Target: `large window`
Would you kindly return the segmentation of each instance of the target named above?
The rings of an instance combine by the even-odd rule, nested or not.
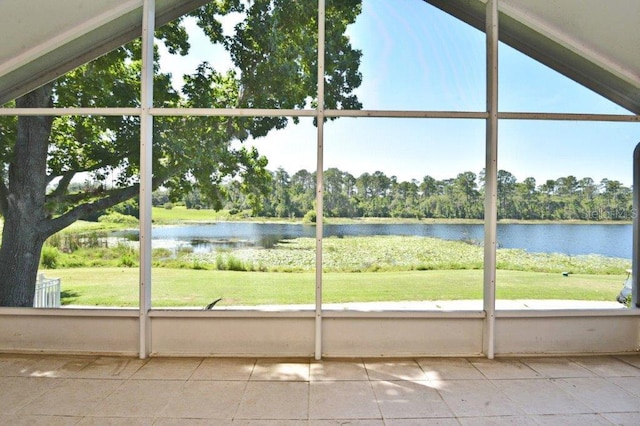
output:
[[[397,118],[342,118],[325,126],[324,216],[323,265],[324,300],[332,307],[364,309],[453,309],[460,306],[459,300],[477,300],[476,307],[481,307],[483,254],[483,198],[481,184],[483,141],[483,121]]]
[[[241,143],[236,139],[222,152],[216,150],[223,144],[213,139],[208,147],[187,155],[201,156],[200,164],[182,182],[187,188],[174,187],[171,181],[154,192],[152,253],[153,267],[152,306],[157,307],[211,308],[282,309],[312,307],[314,302],[316,173],[315,168],[315,130],[311,119],[303,118],[287,132],[274,132],[268,139],[258,138]],[[225,128],[233,117],[189,117],[195,128]],[[235,175],[224,175],[220,170],[229,166],[216,159],[234,155],[237,161],[243,161]],[[197,175],[198,180],[211,179],[218,172],[220,181],[209,187],[197,187],[191,178]]]
[[[567,302],[551,306],[578,306],[584,308],[591,306],[616,307],[616,299],[631,267],[632,211],[632,154],[635,143],[627,132],[632,128],[628,123],[502,120],[500,124],[500,155],[498,225],[498,298],[524,300],[515,306],[526,308],[528,299],[561,299]],[[546,305],[534,302],[529,307]]]
[[[51,236],[44,245],[41,267],[45,274],[62,278],[62,305],[138,307],[139,270],[151,272],[151,307],[310,309],[319,286],[326,307],[363,302],[387,303],[382,308],[439,309],[443,307],[482,309],[483,273],[493,268],[483,249],[485,231],[497,227],[497,299],[513,301],[554,299],[613,303],[630,264],[631,153],[640,136],[637,123],[625,123],[627,112],[504,45],[500,45],[498,157],[486,156],[487,129],[492,130],[487,104],[486,35],[421,0],[390,2],[329,0],[325,1],[241,2],[227,10],[214,1],[156,31],[152,105],[140,95],[140,87],[151,83],[144,74],[140,39],[67,74],[54,84],[54,107],[85,108],[62,116],[55,110],[48,151],[46,201],[41,211],[58,220],[82,202],[100,205],[75,218],[84,220]],[[486,215],[485,184],[495,178],[484,167],[497,159],[497,218]],[[2,117],[1,136],[15,139],[15,117]],[[150,236],[140,232],[139,213],[152,208]],[[13,154],[9,145],[1,151],[4,175]],[[152,120],[149,135],[139,129]],[[525,301],[501,306],[526,307]],[[118,203],[104,201],[118,193]]]

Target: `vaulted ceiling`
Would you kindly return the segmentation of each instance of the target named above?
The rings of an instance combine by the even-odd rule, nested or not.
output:
[[[587,87],[636,114],[640,112],[640,0],[499,0],[500,40]],[[0,5],[0,85],[0,105],[40,85],[141,35],[142,0],[67,0],[54,2],[50,0],[1,0]],[[486,0],[423,0],[484,31]],[[156,0],[156,25],[161,25],[207,2],[206,0]]]

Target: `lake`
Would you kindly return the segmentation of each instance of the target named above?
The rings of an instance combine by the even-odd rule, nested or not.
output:
[[[498,224],[498,244],[500,248],[518,248],[533,252],[560,253],[571,255],[596,254],[612,257],[631,258],[632,232],[632,224]],[[197,252],[207,252],[216,248],[232,248],[242,246],[259,246],[269,248],[279,241],[301,237],[315,237],[315,225],[241,222],[220,222],[213,224],[153,227],[153,246],[161,247],[191,246]],[[484,237],[483,225],[477,224],[346,224],[336,225],[324,224],[324,236],[346,237],[351,236],[384,235],[413,235],[453,240],[463,240],[482,244]],[[128,237],[136,237],[138,232],[133,232]]]

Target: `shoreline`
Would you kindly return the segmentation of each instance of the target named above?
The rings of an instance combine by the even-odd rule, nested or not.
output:
[[[189,212],[181,218],[168,218],[152,219],[152,226],[156,227],[190,225],[209,225],[219,223],[245,223],[268,224],[287,224],[307,226],[315,226],[316,223],[307,222],[300,218],[235,217],[220,215],[212,212],[212,218],[202,218],[202,211],[200,210],[197,218],[189,218]],[[359,218],[325,218],[323,225],[351,225],[366,224],[399,225],[407,224],[426,225],[483,225],[485,221],[478,219],[455,219],[437,218],[417,219],[405,218],[361,217]],[[633,221],[612,221],[572,220],[532,220],[502,219],[497,221],[497,225],[605,225],[609,226],[618,225],[632,225]],[[107,232],[137,229],[139,226],[129,223],[93,222],[79,220],[60,232]]]
[[[369,217],[363,217],[361,218],[327,218],[322,222],[326,225],[357,224],[443,224],[480,225],[484,224],[484,220],[478,219],[457,219],[435,218],[421,219],[399,218]],[[210,224],[223,222],[234,223],[295,224],[315,226],[316,222],[306,222],[301,218],[271,218],[263,217],[241,218],[228,217],[228,218],[196,219],[183,218],[185,219],[167,220],[163,219],[151,221],[155,225],[203,224]],[[570,220],[534,220],[502,219],[497,221],[497,224],[548,225],[632,225],[633,221],[603,221],[581,220],[574,219]]]

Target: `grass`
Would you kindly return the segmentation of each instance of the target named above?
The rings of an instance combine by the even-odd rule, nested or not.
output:
[[[314,304],[315,273],[273,273],[153,268],[152,298],[154,307],[202,307],[220,297],[224,298],[217,306],[276,304]],[[324,274],[323,301],[328,303],[387,301],[458,300],[482,298],[482,270],[433,270],[423,271],[345,273],[337,272]],[[518,271],[497,271],[497,299],[552,299],[614,301],[624,281],[623,275],[599,275],[579,274],[566,277],[561,274]],[[138,305],[138,269],[117,267],[60,269],[47,272],[47,276],[62,278],[63,305],[110,306],[134,307]]]
[[[169,209],[161,207],[153,207],[152,212],[152,219],[154,223],[186,223],[193,222],[204,223],[227,220],[231,220],[231,215],[226,211],[223,210],[219,211],[204,209],[188,209],[184,206],[174,206],[173,208]]]

